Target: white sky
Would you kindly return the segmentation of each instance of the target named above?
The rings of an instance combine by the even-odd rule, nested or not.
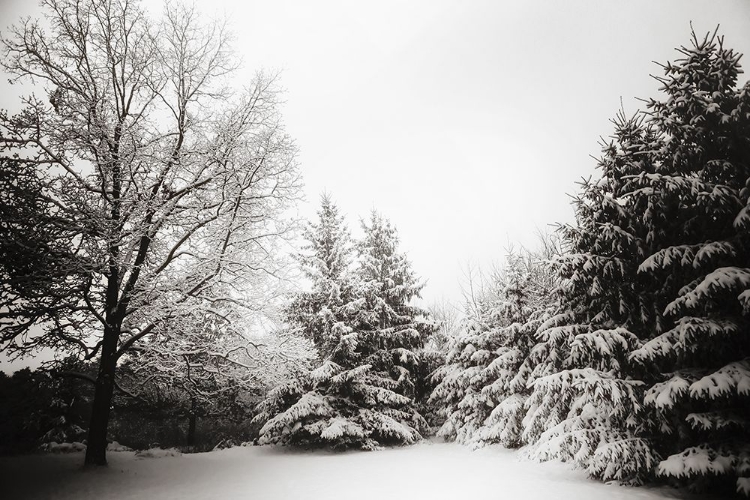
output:
[[[359,218],[375,207],[391,219],[418,274],[429,281],[422,295],[428,303],[441,297],[460,299],[459,281],[467,262],[484,265],[501,258],[508,241],[533,246],[536,229],[573,220],[568,194],[576,191],[575,181],[594,172],[598,137],[612,132],[609,121],[623,102],[628,114],[642,105],[633,98],[655,96],[658,85],[648,74],[660,72],[654,63],[676,58],[675,46],[689,43],[690,20],[700,35],[720,24],[727,45],[747,54],[750,50],[750,1],[721,1],[511,1],[331,1],[277,0],[255,1],[209,0],[196,2],[205,13],[228,14],[237,36],[236,48],[245,61],[246,74],[259,68],[282,69],[282,85],[286,88],[285,123],[298,144],[309,204],[300,208],[303,215],[313,217],[321,191],[328,190],[346,214],[355,233]],[[37,11],[34,1],[0,0],[0,28],[4,29],[20,15]],[[12,94],[4,84],[0,86],[0,107],[13,107]]]

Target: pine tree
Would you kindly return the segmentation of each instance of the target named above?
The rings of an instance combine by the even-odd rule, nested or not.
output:
[[[478,442],[482,444],[500,443],[507,447],[518,447],[526,443],[523,433],[523,421],[526,415],[526,404],[531,393],[529,383],[532,372],[527,361],[537,341],[536,331],[554,312],[553,292],[557,284],[552,263],[559,255],[558,239],[552,235],[540,238],[541,248],[534,252],[525,251],[508,255],[509,269],[502,295],[505,299],[501,310],[511,323],[503,330],[504,344],[496,351],[494,359],[486,370],[493,382],[481,390],[496,404],[485,421],[478,437]]]
[[[492,381],[486,370],[492,360],[494,351],[502,344],[502,335],[498,330],[481,321],[481,317],[465,320],[462,334],[450,342],[444,365],[437,370],[434,376],[438,382],[430,397],[431,402],[442,406],[441,413],[444,421],[437,435],[447,440],[454,440],[464,444],[473,444],[483,423],[493,406],[482,393],[482,389]]]
[[[666,76],[660,79],[667,99],[648,101],[648,110],[629,120],[618,114],[614,140],[605,150],[600,165],[602,176],[596,183],[587,182],[576,204],[577,226],[563,230],[570,252],[559,269],[564,280],[559,315],[539,330],[544,341],[531,352],[536,377],[525,423],[525,435],[540,458],[556,457],[573,460],[601,479],[641,481],[653,474],[685,480],[693,485],[730,484],[738,491],[747,493],[750,459],[746,418],[750,391],[747,296],[750,285],[750,248],[746,221],[750,156],[748,86],[736,89],[739,56],[723,47],[721,38],[711,35],[679,50],[686,58],[664,66]]]
[[[373,211],[369,225],[363,222],[364,238],[358,245],[357,280],[353,300],[345,306],[349,320],[338,327],[338,341],[322,364],[308,375],[276,388],[260,406],[256,422],[265,422],[260,432],[260,442],[315,447],[376,449],[384,445],[409,444],[421,439],[427,424],[416,408],[415,399],[419,383],[414,377],[421,362],[418,352],[430,330],[430,324],[419,319],[422,311],[409,304],[422,288],[405,255],[398,252],[398,238],[395,230],[388,221]]]

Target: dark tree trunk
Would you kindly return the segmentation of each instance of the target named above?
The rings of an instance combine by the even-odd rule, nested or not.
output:
[[[119,329],[105,328],[99,369],[96,382],[88,435],[85,464],[90,465],[106,466],[107,433],[113,394],[116,363],[116,353]]]
[[[189,414],[189,424],[187,436],[187,446],[194,446],[195,442],[195,436],[197,419],[196,410],[197,410],[195,397],[191,399],[191,408]]]
[[[122,275],[120,267],[120,240],[123,221],[121,217],[121,202],[122,170],[120,162],[119,151],[123,120],[123,116],[115,127],[112,143],[108,141],[110,157],[105,159],[111,167],[111,204],[109,220],[112,224],[113,232],[109,235],[107,287],[104,302],[105,325],[101,348],[101,355],[89,428],[85,464],[89,465],[106,466],[107,433],[115,381],[118,343],[122,324],[128,301],[126,291],[121,302],[120,289]],[[145,236],[141,240],[139,252],[125,290],[131,290],[136,283],[141,265],[145,256],[144,241],[146,250],[150,239]]]

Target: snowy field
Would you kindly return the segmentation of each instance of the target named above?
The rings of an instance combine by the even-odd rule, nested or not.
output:
[[[584,474],[560,463],[541,464],[519,460],[517,452],[496,448],[473,451],[459,445],[428,442],[409,447],[373,452],[352,452],[341,454],[322,452],[299,452],[269,447],[241,447],[208,453],[152,458],[136,457],[133,452],[109,452],[109,469],[82,470],[83,453],[33,455],[0,458],[0,482],[4,498],[13,499],[181,499],[301,499],[305,500],[366,499],[505,499],[543,500],[558,499],[595,500],[684,498],[671,489],[633,488],[602,484],[586,479]]]

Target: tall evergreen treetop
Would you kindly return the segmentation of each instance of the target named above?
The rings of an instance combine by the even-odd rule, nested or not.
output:
[[[329,194],[325,193],[321,197],[321,206],[317,213],[318,217],[318,223],[310,222],[305,230],[304,235],[308,242],[303,248],[311,253],[299,255],[299,260],[307,277],[318,286],[320,280],[326,280],[331,283],[339,283],[345,278],[351,264],[352,245],[350,236],[343,216]]]
[[[661,373],[650,382],[643,401],[656,422],[656,444],[668,458],[660,463],[656,473],[717,491],[723,487],[750,495],[750,371],[750,234],[747,217],[750,200],[750,82],[738,87],[740,55],[725,47],[722,38],[713,33],[701,39],[693,34],[692,45],[678,50],[685,57],[664,66],[664,76],[659,79],[666,99],[648,101],[650,122],[658,132],[658,140],[647,146],[648,156],[656,169],[631,177],[633,190],[644,194],[648,207],[641,217],[648,230],[650,253],[639,266],[639,278],[650,280],[657,293],[667,301],[662,310],[670,326],[632,353],[631,360]]]
[[[298,257],[303,273],[311,281],[311,289],[296,295],[286,310],[287,319],[293,327],[300,328],[304,336],[312,340],[324,358],[339,340],[345,317],[344,306],[352,299],[353,289],[351,266],[353,250],[351,239],[343,217],[329,195],[325,194],[321,198],[321,206],[318,212],[318,221],[309,223],[304,233],[306,243]]]
[[[414,320],[421,310],[409,304],[412,299],[418,296],[424,285],[419,282],[405,254],[398,252],[399,239],[396,230],[387,219],[375,211],[371,211],[369,222],[361,221],[365,236],[357,245],[359,264],[358,276],[360,283],[360,295],[364,302],[361,311],[360,320],[370,328],[385,328],[407,324]]]

